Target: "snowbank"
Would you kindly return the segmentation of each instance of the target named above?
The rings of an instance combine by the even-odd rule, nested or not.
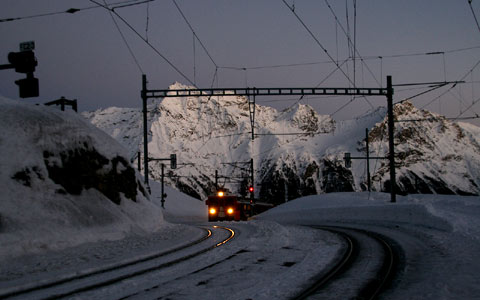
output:
[[[390,194],[373,192],[374,193],[363,192],[361,193],[334,193],[308,196],[291,201],[276,207],[258,216],[257,219],[273,220],[290,223],[303,224],[314,224],[319,222],[372,223],[379,223],[396,225],[403,224],[425,226],[450,231],[454,231],[469,237],[480,240],[480,197],[476,196],[432,195],[419,195],[397,196],[397,203],[390,203]]]
[[[112,138],[86,121],[80,116],[72,112],[63,112],[54,108],[25,104],[0,97],[0,191],[0,257],[12,256],[52,249],[58,249],[94,241],[119,239],[128,234],[135,233],[141,234],[158,230],[164,223],[161,208],[147,199],[139,176],[129,164],[125,149]],[[98,168],[92,170],[92,165]]]

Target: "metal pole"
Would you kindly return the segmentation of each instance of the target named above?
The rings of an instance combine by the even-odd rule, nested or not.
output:
[[[389,145],[389,156],[390,178],[391,200],[392,203],[396,202],[396,180],[395,176],[394,143],[394,126],[393,103],[393,96],[392,77],[387,75],[387,91],[388,113],[388,123]]]
[[[165,166],[162,162],[161,167],[161,207],[164,208],[165,199],[164,186],[164,170]]]
[[[218,190],[218,170],[215,170],[215,190]]]
[[[369,132],[367,127],[366,130],[366,155],[367,173],[367,181],[368,191],[371,192],[371,184],[370,173],[369,158],[370,160],[369,153]]]
[[[251,158],[250,163],[250,169],[251,175],[250,173],[251,179],[251,186],[254,188],[253,191],[250,196],[252,201],[254,200],[255,187],[254,186],[254,171],[253,158]],[[253,128],[252,129],[253,131]]]
[[[138,151],[137,156],[138,170],[140,173],[141,169],[141,153],[142,152]]]
[[[147,82],[146,75],[142,73],[142,88],[141,95],[143,102],[143,128],[144,142],[143,140],[144,146],[144,181],[150,193],[150,190],[148,176],[148,171],[149,173],[148,166],[148,137],[147,110],[147,97],[146,93],[147,87]]]

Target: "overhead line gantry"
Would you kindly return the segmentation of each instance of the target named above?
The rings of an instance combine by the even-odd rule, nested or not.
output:
[[[143,101],[144,141],[144,169],[145,183],[148,187],[148,137],[147,114],[147,100],[151,98],[185,97],[214,96],[280,96],[294,96],[327,95],[350,96],[383,96],[387,98],[388,123],[389,145],[389,155],[391,202],[396,202],[396,183],[395,174],[394,151],[393,93],[392,76],[387,76],[387,88],[366,88],[350,87],[346,88],[338,87],[331,88],[327,87],[318,87],[308,88],[302,87],[298,88],[294,87],[286,88],[258,88],[254,87],[250,88],[196,88],[165,90],[166,89],[157,89],[153,90],[147,89],[147,79],[145,73],[142,76],[142,84],[141,97]],[[253,137],[253,122],[251,113],[252,131],[252,139]],[[253,99],[253,108],[255,104]],[[250,103],[249,99],[249,107],[251,107]]]

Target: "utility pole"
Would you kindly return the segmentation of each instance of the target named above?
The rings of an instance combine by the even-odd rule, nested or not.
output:
[[[172,169],[176,169],[177,167],[177,161],[176,154],[172,154],[171,153],[170,158],[149,158],[147,162],[150,161],[170,161],[170,168]],[[164,192],[164,172],[165,164],[161,163],[161,204],[162,208],[164,208],[164,204],[166,196],[167,196]]]
[[[255,190],[254,187],[254,169],[253,158],[251,158],[250,163],[250,177],[251,182],[250,195],[250,199],[253,203]],[[253,131],[253,126],[252,129]]]
[[[137,156],[137,160],[138,166],[137,166],[139,173],[141,170],[141,153],[142,152],[138,151]]]
[[[370,172],[369,159],[370,161],[369,148],[369,132],[367,127],[366,130],[366,155],[367,175],[367,181],[368,191],[371,192],[371,185]]]
[[[161,207],[164,208],[165,198],[166,195],[164,191],[164,172],[165,164],[162,163],[161,166]]]
[[[247,88],[247,92],[248,96],[247,95],[249,107],[249,112],[251,127],[251,134],[252,142],[254,139],[254,131],[255,113],[255,96],[256,90],[257,89],[253,88],[253,94],[251,99],[250,96],[250,88]]]
[[[391,202],[396,202],[395,195],[396,188],[394,154],[394,145],[393,138],[394,134],[393,111],[393,93],[394,93],[391,76],[387,76],[387,88],[370,88],[348,87],[344,88],[324,87],[317,87],[307,88],[301,87],[279,88],[233,88],[175,89],[147,90],[146,75],[142,75],[142,93],[144,120],[144,159],[148,162],[147,135],[147,116],[146,99],[151,98],[184,97],[199,97],[203,96],[207,97],[216,96],[245,96],[249,97],[248,103],[252,130],[252,141],[254,138],[255,96],[311,96],[315,95],[354,96],[386,96],[388,101],[388,119],[390,172],[391,192]],[[145,162],[145,181],[148,186],[148,166]]]
[[[388,116],[388,123],[389,145],[389,160],[390,176],[391,202],[394,203],[396,202],[396,190],[395,159],[394,154],[395,156],[394,145],[394,125],[393,102],[393,96],[392,77],[387,75],[387,94]]]
[[[144,148],[144,181],[150,194],[151,191],[149,186],[148,173],[149,173],[148,164],[149,157],[148,156],[148,135],[147,112],[147,93],[146,95],[147,89],[147,82],[146,75],[142,73],[142,88],[141,95],[143,102],[143,126]]]

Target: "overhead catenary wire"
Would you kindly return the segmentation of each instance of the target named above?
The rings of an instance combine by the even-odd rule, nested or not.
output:
[[[477,28],[479,31],[480,33],[480,27],[479,22],[476,15],[472,5],[472,0],[468,0],[469,5],[473,16],[477,26]]]
[[[80,11],[88,10],[92,9],[101,8],[103,5],[94,5],[96,6],[91,6],[80,8],[70,8],[66,10],[52,12],[44,13],[33,15],[17,17],[12,17],[8,18],[0,19],[0,22],[9,22],[22,20],[34,18],[50,16],[62,14],[73,14]],[[129,0],[125,1],[120,1],[108,4],[110,6],[120,4],[131,3],[127,5],[120,5],[108,9],[114,9],[129,6],[142,4],[147,2],[156,1],[154,0],[145,0],[141,2],[138,0]]]
[[[207,49],[204,44],[198,36],[197,34],[188,20],[178,4],[177,4],[176,0],[172,0],[174,4],[183,18],[186,23],[201,46],[209,58],[216,68],[218,68],[218,65],[212,57],[212,56]]]
[[[457,84],[454,84],[447,90],[441,94],[434,98],[426,104],[421,107],[420,108],[420,109],[424,109],[424,108],[442,97],[451,90],[456,87]],[[464,81],[464,80],[470,73],[480,65],[480,60],[478,60],[470,70],[463,76],[457,81]]]
[[[165,56],[144,37],[132,26],[122,17],[114,10],[106,6],[101,4],[94,0],[88,0],[102,7],[107,10],[111,11],[129,28],[142,40],[169,65],[180,75],[185,79],[191,84],[194,86],[196,86],[192,80],[187,76],[177,67]]]
[[[135,55],[127,41],[118,24],[113,15],[112,11],[109,11],[109,13],[115,26],[119,33],[121,37],[129,52],[133,59],[141,74],[144,74],[143,70]],[[103,0],[105,4],[106,5],[107,5],[106,0]]]
[[[381,64],[380,69],[381,74],[380,77],[383,78],[382,71],[383,73],[383,58],[397,58],[417,56],[430,55],[434,53],[442,53],[447,54],[472,50],[480,49],[480,46],[476,46],[472,47],[462,48],[456,49],[439,51],[421,52],[402,54],[389,55],[381,56],[383,55],[369,56],[362,56],[357,53],[357,56],[361,57],[361,61],[374,60],[379,59]],[[316,61],[295,63],[283,64],[266,65],[252,66],[218,66],[219,69],[226,69],[242,71],[249,70],[271,69],[280,68],[286,68],[306,66],[314,65],[327,64],[336,64],[330,60],[326,60],[324,61]],[[353,59],[348,58],[342,59],[338,58],[336,61],[338,65],[342,61],[346,60],[349,61]],[[368,65],[365,65],[371,74],[374,73],[369,69]],[[381,86],[382,86],[381,82],[377,82]]]
[[[354,40],[353,44],[354,44],[351,55],[353,58],[354,64],[355,66],[355,54],[359,57],[362,63],[367,69],[371,75],[374,80],[381,86],[381,82],[379,82],[376,78],[374,74],[369,67],[364,61],[364,59],[360,54],[357,48],[356,47],[356,37],[355,38],[354,36]],[[349,46],[352,42],[349,33],[347,32],[340,21],[335,12],[328,1],[329,0],[325,0],[325,2],[327,6],[332,14],[337,24],[339,25],[347,39]],[[354,29],[355,33],[354,32],[355,36],[356,36],[356,29]],[[356,1],[355,3],[355,11],[356,9]],[[355,14],[356,16],[356,11]],[[356,19],[355,22],[356,24]]]
[[[349,82],[355,86],[355,84],[348,75],[335,60],[329,53],[326,48],[322,45],[318,39],[304,22],[297,13],[293,10],[285,0],[282,0],[285,5],[290,9],[297,19],[307,31],[317,44],[324,52],[332,62],[336,65],[338,70],[340,70]],[[373,110],[374,107],[370,101],[366,97],[362,97],[370,106]],[[353,98],[349,103],[353,102],[356,98]]]
[[[353,83],[349,76],[345,72],[343,69],[341,69],[339,65],[322,44],[300,17],[290,5],[284,0],[282,0],[282,1],[289,9],[294,15],[297,19],[302,25],[309,34],[314,40],[316,43],[323,51],[328,57],[340,70],[350,83]]]

